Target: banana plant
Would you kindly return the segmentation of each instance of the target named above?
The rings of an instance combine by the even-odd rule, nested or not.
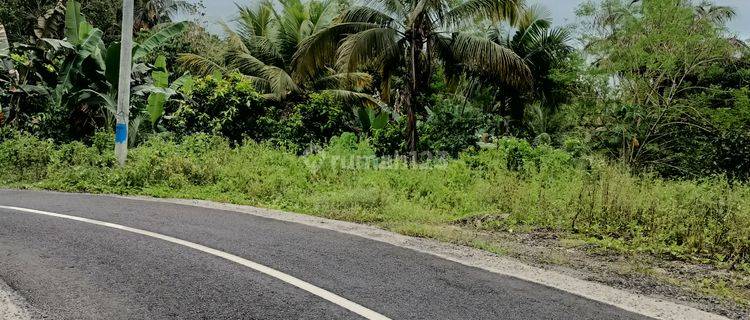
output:
[[[166,59],[164,56],[159,56],[154,64],[154,68],[151,74],[151,83],[144,85],[135,88],[135,95],[144,95],[148,94],[146,112],[149,121],[152,126],[153,131],[157,131],[159,120],[164,116],[164,107],[167,102],[180,91],[185,92],[191,92],[193,85],[193,78],[188,74],[182,76],[170,84],[169,80],[170,74],[167,68]]]
[[[383,109],[377,110],[373,108],[365,107],[359,107],[356,111],[357,117],[360,123],[360,128],[363,134],[368,134],[372,130],[376,130],[383,129],[387,124],[390,119],[390,113]]]
[[[3,123],[17,125],[19,122],[19,116],[21,113],[21,104],[30,97],[37,96],[48,96],[50,92],[49,87],[45,85],[44,79],[52,75],[52,78],[57,78],[41,64],[37,63],[37,57],[41,57],[45,56],[44,51],[40,49],[32,50],[32,47],[24,44],[18,43],[11,47],[4,26],[0,23],[0,94],[4,95],[8,103],[4,104],[0,107]],[[16,54],[10,51],[12,48],[17,52],[23,54]]]
[[[115,42],[106,47],[102,39],[102,32],[88,23],[80,11],[80,3],[73,1],[68,1],[65,14],[65,40],[42,38],[44,43],[55,51],[60,53],[64,58],[58,83],[51,97],[57,106],[70,102],[96,104],[102,107],[105,120],[105,125],[110,126],[117,108],[117,91],[119,76],[120,44]],[[188,25],[186,21],[167,25],[161,28],[134,44],[133,57],[133,70],[147,70],[148,68],[143,61],[146,56],[186,30]]]
[[[29,45],[19,44],[13,47],[20,57],[29,61],[23,67],[31,70],[27,73],[34,75],[33,81],[15,81],[12,86],[17,106],[31,96],[42,96],[50,101],[50,107],[59,110],[74,108],[70,110],[87,116],[74,119],[109,127],[113,126],[113,118],[116,108],[120,53],[119,43],[104,44],[102,31],[89,23],[81,12],[81,4],[74,0],[58,1],[58,5],[47,20],[64,20],[63,37],[55,37],[55,32],[38,32],[38,42]],[[144,61],[148,55],[184,32],[188,26],[187,22],[163,25],[134,43],[133,58],[133,68],[136,81],[142,82],[142,77],[148,74],[149,67]],[[6,62],[10,47],[4,32],[0,32],[0,62]],[[0,78],[5,78],[14,64],[0,63]],[[63,5],[64,13],[60,12]]]

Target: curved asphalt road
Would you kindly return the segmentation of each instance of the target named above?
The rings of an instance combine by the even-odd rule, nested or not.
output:
[[[643,319],[638,315],[554,289],[458,264],[433,256],[346,234],[234,212],[110,197],[26,191],[0,191],[0,206],[14,206],[109,222],[162,234],[217,249],[269,267],[310,283],[393,319]],[[180,245],[130,232],[82,222],[0,208],[0,278],[27,300],[38,316],[53,319],[360,319],[360,315],[280,280],[230,261]]]

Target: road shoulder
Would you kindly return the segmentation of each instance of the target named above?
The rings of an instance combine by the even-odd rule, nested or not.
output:
[[[32,320],[31,314],[28,310],[30,309],[26,301],[1,279],[0,280],[0,319],[9,320]]]

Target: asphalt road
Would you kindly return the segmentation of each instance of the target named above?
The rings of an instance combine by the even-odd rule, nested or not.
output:
[[[306,282],[392,319],[643,319],[639,315],[555,289],[451,262],[434,256],[355,236],[298,224],[253,216],[247,214],[172,204],[132,200],[103,196],[77,195],[28,191],[0,191],[0,206],[20,207],[97,220],[148,231],[209,247],[251,261]],[[248,267],[186,246],[132,232],[84,222],[0,208],[0,278],[28,302],[37,316],[53,319],[362,319],[360,315],[320,296]]]

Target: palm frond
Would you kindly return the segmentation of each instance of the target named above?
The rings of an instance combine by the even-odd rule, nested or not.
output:
[[[313,26],[313,33],[318,31],[330,25],[333,20],[338,13],[338,6],[336,2],[332,0],[325,0],[321,2],[316,1],[312,1],[308,3],[308,19],[312,22]]]
[[[354,72],[350,73],[338,73],[321,77],[315,80],[315,85],[320,88],[344,88],[346,89],[360,91],[370,87],[372,85],[373,79],[370,74],[363,72]]]
[[[555,28],[549,30],[538,40],[540,49],[552,59],[556,59],[562,56],[574,51],[574,48],[568,44],[573,39],[569,29],[565,28]]]
[[[270,92],[282,99],[290,93],[301,91],[294,80],[292,78],[285,70],[274,66],[266,66],[262,72],[262,77],[268,81]]]
[[[337,19],[337,23],[364,22],[377,24],[383,26],[388,26],[397,21],[395,18],[388,14],[374,8],[363,6],[355,6],[344,11]]]
[[[300,43],[298,48],[293,57],[292,64],[295,71],[295,77],[301,79],[311,78],[314,74],[325,66],[333,62],[335,58],[339,41],[347,35],[357,33],[364,30],[381,27],[377,24],[362,22],[349,22],[343,23],[335,24],[316,33],[306,38]]]
[[[544,19],[537,19],[532,21],[524,28],[520,29],[513,35],[503,42],[497,42],[510,48],[517,54],[525,59],[530,60],[532,56],[538,55],[541,53],[545,54],[550,60],[562,53],[567,53],[573,49],[568,44],[572,37],[568,28],[560,28],[550,29],[548,21]]]
[[[476,18],[484,19],[488,19],[494,22],[504,21],[508,21],[512,24],[516,24],[516,22],[522,13],[522,9],[524,5],[524,0],[469,0],[454,7],[446,13],[445,20],[448,24],[459,26],[476,22]]]
[[[193,74],[201,76],[206,76],[218,71],[222,73],[227,73],[228,71],[227,67],[207,57],[196,54],[185,53],[178,56],[177,61],[178,65],[183,69],[189,71]]]
[[[363,6],[374,8],[378,8],[380,11],[389,13],[389,15],[393,17],[397,20],[404,21],[406,17],[404,15],[408,10],[409,3],[403,0],[363,0]]]
[[[224,55],[225,64],[230,67],[239,70],[241,73],[249,75],[258,76],[262,73],[267,64],[257,57],[253,55],[250,49],[240,35],[230,30],[225,30],[228,34],[227,43],[227,49]]]
[[[237,5],[237,9],[239,10],[239,16],[236,22],[237,22],[240,33],[257,36],[268,37],[272,32],[273,7],[269,2],[262,2],[257,8],[253,9],[249,7]]]
[[[228,26],[224,25],[225,32],[237,40],[242,41],[247,51],[255,57],[267,64],[272,64],[282,66],[286,64],[286,59],[282,54],[277,42],[277,34],[273,22],[275,20],[273,10],[271,3],[263,2],[259,7],[253,10],[248,7],[244,7],[238,6],[240,12],[240,16],[237,20],[237,31],[231,30]]]
[[[277,41],[281,52],[287,59],[291,60],[299,45],[303,40],[313,33],[313,26],[311,22],[306,19],[303,9],[295,8],[293,9],[285,8],[284,15],[279,18],[282,19],[278,21],[279,31],[277,37]]]
[[[245,35],[240,35],[240,36],[245,47],[250,54],[267,64],[271,64],[279,66],[286,65],[287,60],[282,54],[275,42],[268,38],[263,36]]]
[[[549,28],[552,23],[551,14],[548,9],[542,6],[538,5],[534,5],[522,9],[518,18],[514,26],[519,29],[525,29],[530,28],[533,24],[543,28]]]
[[[366,30],[347,36],[341,43],[337,51],[337,58],[336,65],[338,69],[344,72],[353,72],[362,64],[372,60],[372,59],[381,55],[384,48],[395,46],[398,34],[395,29],[383,27],[384,28],[374,28]]]
[[[435,55],[441,58],[443,62],[443,67],[448,86],[452,88],[456,87],[464,73],[464,69],[458,58],[454,54],[452,44],[453,46],[453,41],[452,37],[437,34],[432,36],[431,40],[434,46]]]
[[[398,68],[403,65],[404,53],[408,40],[408,39],[402,37],[392,45],[381,49],[380,55],[373,60],[374,65],[377,66],[381,79],[380,84],[380,99],[390,104],[391,98],[390,96],[391,92],[391,76],[395,74]]]
[[[246,79],[250,80],[254,87],[260,92],[271,92],[272,89],[270,83],[267,79],[260,77],[253,76],[247,75],[243,75]]]
[[[5,28],[1,22],[0,25],[0,57],[10,56],[10,46],[7,35],[5,29]]]
[[[337,89],[332,89],[328,90],[322,90],[321,93],[325,93],[329,94],[348,105],[353,106],[359,105],[371,108],[379,109],[384,107],[383,103],[379,100],[373,96],[365,93],[356,92],[347,90]]]
[[[521,88],[528,88],[531,82],[531,71],[522,58],[508,48],[493,42],[488,39],[463,33],[456,33],[453,36],[450,46],[450,55],[449,59],[460,63],[462,67],[471,72],[489,77],[493,77],[513,86]]]
[[[268,66],[260,60],[255,57],[247,52],[244,52],[236,50],[229,50],[225,56],[226,64],[232,68],[239,70],[242,73],[247,75],[260,76]]]
[[[718,6],[705,2],[695,7],[695,10],[697,18],[702,20],[706,20],[713,23],[719,24],[723,24],[729,21],[734,18],[737,14],[734,8],[726,6]]]

